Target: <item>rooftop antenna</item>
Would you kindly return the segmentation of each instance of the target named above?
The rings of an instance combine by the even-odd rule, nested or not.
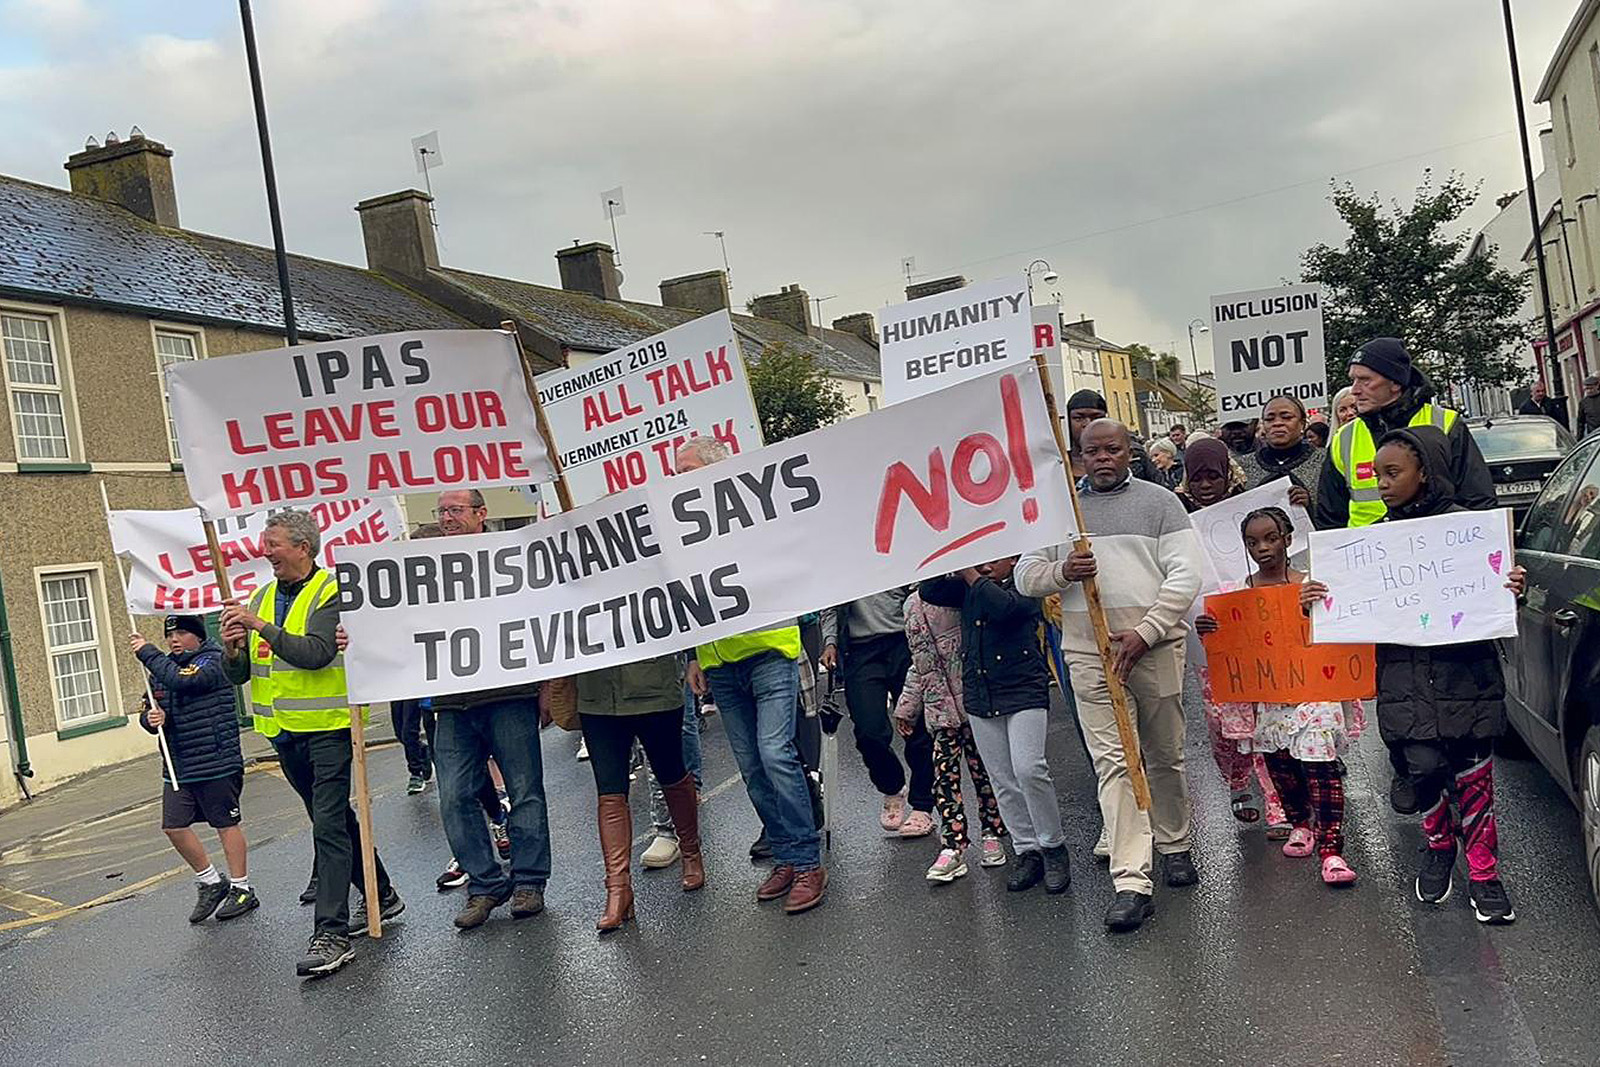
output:
[[[815,314],[819,335],[823,325],[820,306],[822,302],[836,298],[837,294],[832,295],[816,297],[811,298],[815,310]]]
[[[715,231],[702,231],[703,235],[712,236],[718,240],[724,264],[724,275],[731,291],[731,271],[726,250],[725,231],[717,230]]]
[[[618,216],[626,214],[626,210],[622,186],[618,186],[601,194],[605,215],[610,224],[613,238],[612,246],[614,255],[614,262],[618,267],[622,264],[616,224],[615,220]]]
[[[901,269],[908,287],[912,282],[916,269],[915,260],[913,256],[907,256],[902,258],[901,263]]]
[[[439,229],[435,204],[432,191],[430,169],[444,164],[439,145],[438,131],[435,130],[411,139],[411,143],[417,171],[423,175],[425,188],[429,197],[429,212],[430,222],[437,234]]]

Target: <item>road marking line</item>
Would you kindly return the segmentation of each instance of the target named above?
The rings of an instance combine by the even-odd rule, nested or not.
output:
[[[135,894],[173,876],[191,871],[187,864],[178,866],[118,889],[82,904],[64,907],[55,911],[22,919],[0,923],[0,932],[6,931],[58,920],[75,913],[103,905]]]
[[[66,907],[64,903],[50,898],[20,890],[0,886],[0,906],[20,913],[26,916],[33,917]]]

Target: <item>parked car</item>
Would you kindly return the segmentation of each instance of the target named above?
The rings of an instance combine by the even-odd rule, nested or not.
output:
[[[1545,481],[1524,520],[1517,536],[1517,559],[1527,570],[1527,594],[1519,613],[1519,636],[1501,643],[1508,690],[1508,713],[1513,727],[1579,808],[1587,873],[1596,905],[1600,907],[1600,458],[1600,435],[1579,443]]]
[[[1574,446],[1575,440],[1570,432],[1552,419],[1535,415],[1503,415],[1468,419],[1468,426],[1490,469],[1494,481],[1497,500],[1501,505],[1512,508],[1515,519],[1520,522],[1550,473]]]

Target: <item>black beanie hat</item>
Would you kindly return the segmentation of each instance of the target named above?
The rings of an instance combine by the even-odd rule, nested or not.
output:
[[[1074,393],[1068,401],[1067,407],[1068,414],[1074,410],[1087,409],[1109,411],[1104,397],[1099,393],[1090,389],[1083,389]]]
[[[1351,361],[1352,366],[1363,366],[1404,387],[1413,385],[1415,376],[1411,358],[1401,339],[1390,337],[1380,337],[1369,341],[1360,347]]]
[[[169,635],[176,631],[184,631],[195,635],[200,641],[204,642],[207,636],[203,620],[199,616],[191,615],[170,615],[165,618],[164,633]]]

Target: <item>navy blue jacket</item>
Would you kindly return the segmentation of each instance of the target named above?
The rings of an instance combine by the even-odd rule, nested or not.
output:
[[[983,577],[970,586],[959,576],[924,580],[918,589],[924,602],[961,610],[963,638],[963,706],[969,716],[990,718],[1048,706],[1048,670],[1038,637],[1042,614],[1039,601],[1019,594],[1009,579],[1002,583]]]
[[[155,698],[166,713],[165,734],[180,784],[225,777],[244,770],[234,688],[224,672],[222,647],[209,638],[193,653],[166,654],[150,643],[139,650],[138,657],[151,676]],[[139,721],[148,732],[155,733],[145,710]]]

